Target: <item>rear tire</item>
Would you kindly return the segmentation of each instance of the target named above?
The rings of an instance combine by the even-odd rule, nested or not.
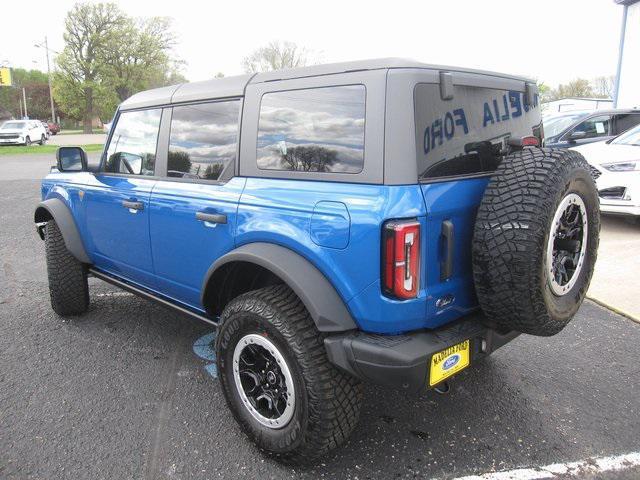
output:
[[[246,435],[263,451],[283,461],[300,464],[309,462],[342,444],[356,426],[359,417],[362,394],[362,386],[358,380],[338,370],[328,361],[323,343],[324,336],[319,332],[299,298],[286,285],[276,285],[246,293],[231,301],[222,314],[222,324],[217,335],[216,352],[222,387],[226,400],[235,418]],[[265,403],[265,397],[273,400]],[[276,386],[275,394],[271,384]]]
[[[527,148],[504,158],[489,183],[478,211],[473,240],[473,267],[476,290],[481,307],[490,322],[500,327],[534,335],[551,336],[561,331],[576,313],[586,294],[596,261],[600,227],[599,206],[597,191],[586,161],[579,153],[567,150]]]
[[[89,297],[86,267],[72,255],[67,249],[61,232],[55,220],[49,220],[45,228],[45,247],[51,306],[56,313],[61,316],[70,316],[83,314],[89,308]]]
[[[46,141],[46,137],[43,133],[43,135],[41,135],[41,138],[39,142],[38,142],[40,146],[45,145]]]

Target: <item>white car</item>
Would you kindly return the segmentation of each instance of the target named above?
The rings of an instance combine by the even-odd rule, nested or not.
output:
[[[601,212],[606,213],[628,215],[640,218],[640,125],[639,125],[610,140],[578,146],[571,149],[581,153],[592,167],[597,186],[600,199]]]
[[[40,121],[34,120],[11,120],[4,122],[0,128],[0,145],[7,144],[30,146],[33,142],[42,145],[47,141],[47,134],[46,130]]]

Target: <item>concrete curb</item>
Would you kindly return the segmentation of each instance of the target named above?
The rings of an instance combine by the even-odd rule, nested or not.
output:
[[[612,311],[613,312],[625,317],[637,323],[640,323],[640,318],[636,317],[630,313],[613,306],[603,301],[591,296],[587,295],[586,298],[595,303],[603,307]]]

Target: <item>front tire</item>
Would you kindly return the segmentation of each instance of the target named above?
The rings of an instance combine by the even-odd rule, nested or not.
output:
[[[29,146],[31,146],[31,140],[29,136],[28,135],[25,139],[25,143],[24,145],[28,147]]]
[[[49,220],[45,228],[45,247],[51,306],[56,313],[61,316],[70,316],[83,314],[89,308],[89,297],[86,267],[72,255],[67,249],[61,232],[55,220]]]
[[[222,387],[227,403],[241,428],[261,450],[284,461],[294,463],[307,463],[335,448],[345,441],[358,423],[363,387],[358,380],[338,370],[328,361],[323,343],[323,336],[316,328],[306,309],[294,292],[284,285],[277,285],[249,292],[234,299],[224,310],[216,343],[216,352]]]

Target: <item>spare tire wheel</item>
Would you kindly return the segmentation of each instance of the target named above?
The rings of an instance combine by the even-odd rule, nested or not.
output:
[[[586,160],[578,152],[554,149],[527,148],[504,157],[488,184],[478,211],[474,232],[472,251],[474,281],[480,305],[489,322],[499,327],[535,335],[548,336],[558,333],[568,324],[582,303],[588,288],[596,260],[600,228],[599,205],[597,190]]]

